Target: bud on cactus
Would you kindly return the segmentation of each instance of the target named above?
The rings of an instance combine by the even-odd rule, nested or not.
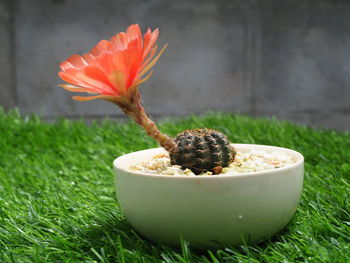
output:
[[[174,140],[175,144],[174,148],[170,152],[170,157],[172,164],[180,165],[183,168],[189,168],[195,173],[200,173],[213,170],[217,166],[226,167],[233,161],[235,154],[234,150],[226,136],[220,132],[212,129],[194,129],[192,130],[187,130],[178,134]]]

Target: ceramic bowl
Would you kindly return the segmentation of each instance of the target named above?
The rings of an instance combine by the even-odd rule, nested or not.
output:
[[[222,175],[208,176],[181,176],[155,175],[127,170],[131,165],[151,159],[155,155],[166,151],[162,148],[156,148],[130,153],[117,158],[114,163],[118,199],[124,215],[133,228],[141,235],[152,241],[175,246],[179,245],[180,235],[193,246],[199,248],[212,248],[227,245],[252,244],[268,238],[277,233],[286,226],[295,212],[302,192],[304,169],[304,157],[299,153],[289,149],[271,146],[247,144],[234,144],[234,147],[242,152],[248,151],[252,149],[269,151],[279,151],[291,155],[296,163],[286,167],[251,173],[234,174],[227,173]]]

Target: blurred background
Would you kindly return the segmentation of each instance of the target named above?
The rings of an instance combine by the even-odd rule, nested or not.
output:
[[[350,0],[289,0],[226,0],[218,1],[210,0],[176,1],[148,0],[0,0],[0,105],[6,110],[18,107],[23,115],[34,113],[49,121],[61,116],[72,118],[100,119],[105,117],[116,118],[123,116],[121,111],[111,104],[102,101],[78,102],[71,100],[72,94],[56,86],[63,81],[58,79],[59,63],[75,53],[82,54],[88,52],[100,39],[108,39],[113,35],[126,29],[130,24],[137,23],[145,30],[149,27],[160,29],[159,45],[169,42],[169,46],[155,67],[154,73],[150,80],[140,87],[146,110],[155,118],[170,116],[185,116],[204,113],[209,110],[247,114],[254,117],[269,116],[318,127],[350,131]]]

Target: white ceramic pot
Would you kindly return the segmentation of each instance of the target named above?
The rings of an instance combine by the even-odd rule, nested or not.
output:
[[[234,144],[235,148],[243,152],[253,149],[269,151],[279,151],[284,152],[292,156],[296,162],[290,166],[272,170],[234,175],[227,173],[223,175],[207,176],[181,176],[155,175],[127,170],[129,166],[149,159],[157,154],[165,152],[163,148],[156,148],[130,153],[117,158],[114,162],[118,199],[125,217],[136,231],[152,241],[170,245],[178,246],[180,235],[193,246],[199,248],[221,247],[226,244],[235,245],[246,243],[252,244],[272,236],[285,227],[295,212],[302,192],[304,169],[304,157],[299,153],[289,149],[270,146],[246,144]]]

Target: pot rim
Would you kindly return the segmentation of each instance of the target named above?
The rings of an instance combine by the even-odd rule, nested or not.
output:
[[[288,170],[292,170],[298,166],[303,165],[304,161],[304,156],[300,153],[294,150],[287,148],[275,146],[268,145],[252,144],[232,144],[233,146],[238,148],[247,146],[251,147],[273,148],[273,150],[292,153],[294,158],[297,158],[296,162],[288,166],[279,168],[254,172],[241,173],[237,174],[232,174],[232,172],[228,172],[224,174],[214,175],[205,175],[195,176],[179,175],[175,176],[159,174],[155,174],[138,171],[129,170],[129,169],[121,167],[120,164],[124,160],[121,160],[125,158],[136,153],[151,150],[156,150],[156,149],[165,151],[163,147],[145,149],[125,154],[118,157],[113,161],[113,165],[114,169],[123,171],[124,172],[139,176],[153,177],[158,178],[168,178],[174,179],[176,178],[188,180],[192,180],[202,178],[209,178],[206,180],[213,180],[219,178],[231,178],[236,177],[238,178],[256,176],[265,176],[270,174],[274,174]]]

